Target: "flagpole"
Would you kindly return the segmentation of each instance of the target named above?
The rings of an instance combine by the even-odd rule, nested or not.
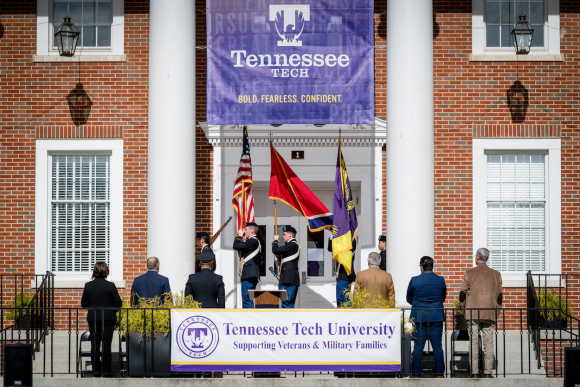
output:
[[[276,199],[274,199],[274,215],[275,225],[275,229],[274,231],[275,235],[278,235],[277,220],[277,216]],[[280,260],[280,256],[276,254],[276,259],[275,263],[277,263],[277,267],[276,268],[279,276],[280,274],[281,267]],[[270,146],[272,146],[272,131],[270,130],[269,134],[270,140],[269,138]]]

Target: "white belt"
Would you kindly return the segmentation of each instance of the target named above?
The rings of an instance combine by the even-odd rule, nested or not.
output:
[[[295,259],[299,257],[301,248],[299,246],[298,252],[288,257],[284,258],[281,260],[281,264],[288,262]]]
[[[256,256],[261,250],[261,246],[259,243],[259,247],[249,255],[245,258],[243,259],[243,263],[245,264]]]

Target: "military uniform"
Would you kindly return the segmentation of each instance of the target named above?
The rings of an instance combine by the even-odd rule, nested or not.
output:
[[[343,266],[344,265],[340,265],[337,277],[336,278],[337,283],[336,290],[337,308],[347,301],[346,292],[350,289],[350,284],[356,280],[356,275],[354,267],[356,244],[356,239],[353,239],[352,244],[352,254],[351,273],[349,276]],[[332,252],[332,241],[333,240],[329,239],[328,244],[328,251]]]
[[[202,304],[202,308],[225,308],[225,287],[221,276],[213,273],[208,269],[202,269],[200,272],[190,275],[186,284],[185,291],[185,297],[192,295],[193,300],[200,302]],[[213,262],[215,264],[215,255],[211,250],[207,250],[198,255],[198,260],[202,263],[208,264]]]
[[[241,281],[243,308],[254,308],[254,302],[249,297],[249,290],[255,289],[260,277],[260,254],[261,248],[260,243],[255,235],[244,241],[241,236],[236,236],[233,246],[234,250],[241,252],[242,256],[242,270]],[[246,223],[246,226],[253,226],[257,227],[256,223]]]
[[[385,249],[380,251],[381,262],[380,263],[379,268],[384,271],[386,272],[387,271],[386,266],[386,247]],[[379,242],[386,242],[386,236],[384,235],[379,235],[379,239],[378,237]]]
[[[210,246],[209,244],[205,244],[201,249],[200,253],[202,253],[205,251],[209,251],[213,253],[213,251]],[[196,234],[196,238],[199,239],[203,238],[201,237],[205,237],[209,238],[209,234],[206,232],[200,232]],[[215,272],[216,268],[215,260],[211,270],[213,272]]]
[[[281,263],[279,285],[279,290],[286,290],[288,298],[288,300],[282,301],[282,308],[294,308],[297,294],[298,287],[300,286],[299,267],[298,267],[300,252],[300,247],[295,238],[292,238],[281,247],[279,245],[279,241],[275,240],[272,244],[272,251],[274,255],[279,255],[281,259]],[[296,230],[290,226],[286,226],[282,229],[286,232],[290,232],[296,234]]]

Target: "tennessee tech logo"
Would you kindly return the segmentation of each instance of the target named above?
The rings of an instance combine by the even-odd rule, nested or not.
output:
[[[307,5],[269,5],[269,20],[275,22],[275,27],[278,34],[282,40],[278,40],[277,45],[280,46],[302,46],[302,41],[299,39],[304,29],[305,21],[310,21],[310,5],[306,4]]]
[[[192,358],[204,358],[210,355],[217,347],[219,340],[219,336],[217,327],[212,321],[205,317],[201,316],[192,316],[181,323],[177,331],[176,341],[181,352]]]

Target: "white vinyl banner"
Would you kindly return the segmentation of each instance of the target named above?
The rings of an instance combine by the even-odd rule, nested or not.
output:
[[[212,371],[260,371],[264,372],[295,371],[399,371],[401,366],[401,309],[340,309],[322,310],[300,309],[171,309],[172,340],[171,355],[171,368],[173,372]]]

